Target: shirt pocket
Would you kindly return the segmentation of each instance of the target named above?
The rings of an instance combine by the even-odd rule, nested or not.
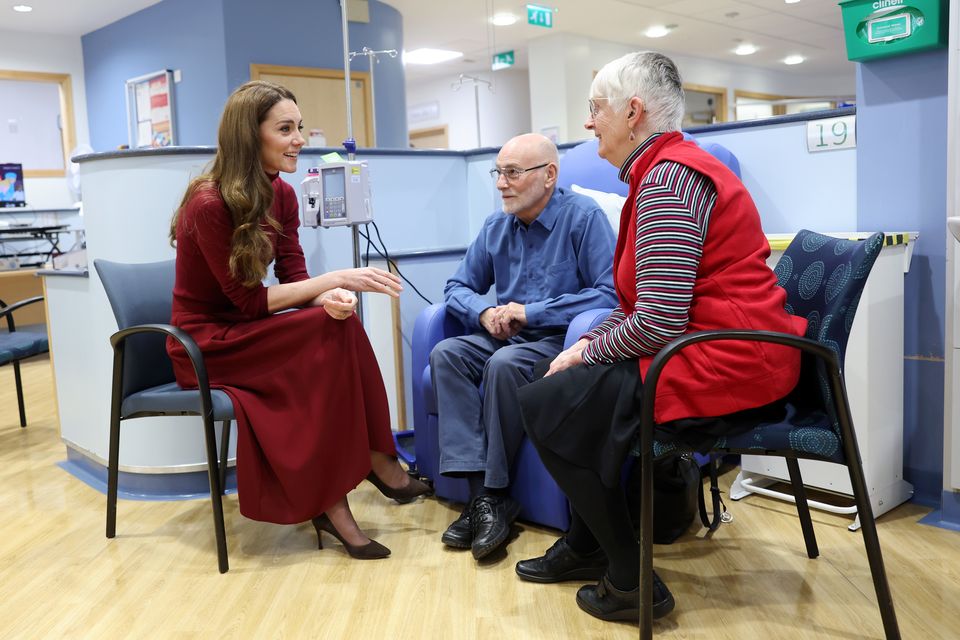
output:
[[[580,290],[577,263],[576,259],[571,259],[550,265],[546,269],[546,289],[548,290],[550,297],[555,297],[564,293],[574,293]]]

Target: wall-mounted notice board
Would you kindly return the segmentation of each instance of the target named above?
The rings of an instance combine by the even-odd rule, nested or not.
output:
[[[126,96],[128,119],[128,143],[130,148],[174,146],[177,142],[174,118],[174,85],[173,70],[162,70],[126,80]]]

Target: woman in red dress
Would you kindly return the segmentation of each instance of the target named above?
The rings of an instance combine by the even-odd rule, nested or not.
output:
[[[356,314],[356,291],[383,293],[397,298],[402,287],[397,276],[375,268],[347,269],[309,277],[298,237],[299,217],[298,200],[292,187],[279,178],[279,171],[294,172],[303,144],[301,116],[292,92],[276,84],[254,80],[240,87],[229,97],[220,122],[217,153],[209,171],[191,182],[171,223],[171,239],[177,250],[172,323],[189,332],[203,352],[211,386],[225,390],[233,401],[238,426],[237,473],[240,513],[252,519],[284,524],[313,520],[321,549],[321,529],[339,538],[353,558],[385,558],[391,551],[365,535],[350,512],[346,494],[367,477],[387,496],[404,503],[428,492],[430,487],[406,474],[398,462],[390,428],[386,394],[372,348]],[[196,380],[184,350],[170,340],[167,344],[179,385],[195,388]],[[272,261],[278,284],[264,286],[262,282]]]

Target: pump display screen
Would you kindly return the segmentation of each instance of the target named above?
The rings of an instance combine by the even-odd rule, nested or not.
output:
[[[342,166],[330,169],[322,170],[323,192],[322,215],[323,219],[336,219],[346,217],[345,188],[345,170]]]

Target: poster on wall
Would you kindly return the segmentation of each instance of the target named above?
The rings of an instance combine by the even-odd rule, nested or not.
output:
[[[129,148],[162,147],[172,146],[177,143],[174,122],[174,91],[173,72],[169,70],[163,70],[126,80],[126,91],[128,122],[128,144]]]

